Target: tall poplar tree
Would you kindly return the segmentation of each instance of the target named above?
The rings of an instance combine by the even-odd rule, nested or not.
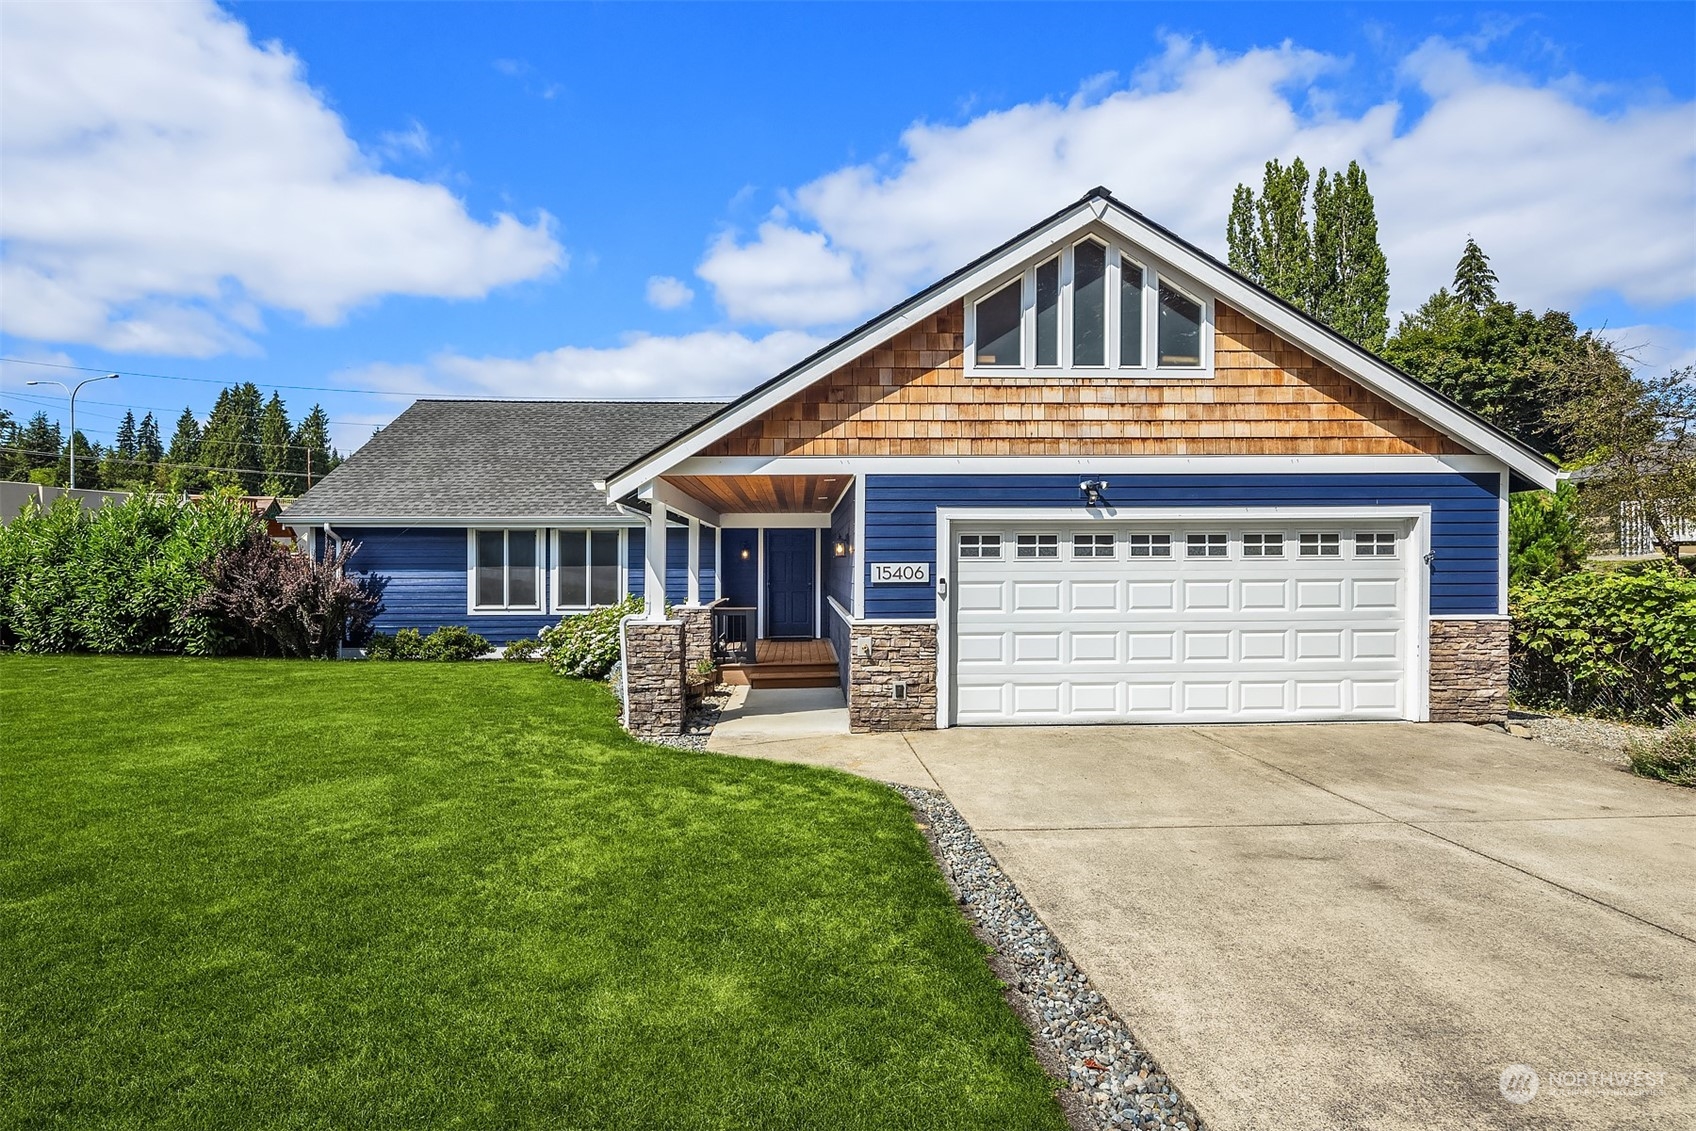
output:
[[[1259,197],[1248,185],[1237,185],[1227,223],[1228,265],[1303,311],[1369,349],[1381,348],[1388,325],[1388,267],[1379,242],[1374,202],[1363,170],[1353,161],[1346,171],[1331,173],[1322,168],[1313,183],[1313,216],[1310,224],[1307,212],[1309,173],[1299,156],[1286,167],[1276,160],[1267,161]]]

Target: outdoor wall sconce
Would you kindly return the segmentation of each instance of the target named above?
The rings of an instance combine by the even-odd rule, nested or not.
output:
[[[749,547],[743,546],[738,553],[741,560],[746,561],[750,559],[751,553]]]
[[[850,549],[847,543],[841,540],[837,540],[834,544],[833,548],[835,557],[844,557],[848,555]]]
[[[1104,493],[1110,484],[1104,480],[1083,480],[1079,485],[1080,492],[1084,498],[1086,506],[1094,507],[1101,505]]]

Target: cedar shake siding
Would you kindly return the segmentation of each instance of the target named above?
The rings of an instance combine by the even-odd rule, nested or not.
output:
[[[1215,368],[1212,377],[1134,378],[967,377],[963,369],[963,305],[956,303],[867,353],[711,446],[701,454],[730,456],[969,455],[1462,455],[1466,448],[1286,342],[1223,303],[1216,303]]]

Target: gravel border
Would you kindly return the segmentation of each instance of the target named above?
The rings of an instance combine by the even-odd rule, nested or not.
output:
[[[938,863],[980,939],[991,948],[990,964],[1006,987],[1007,997],[1032,1034],[1032,1046],[1043,1066],[1063,1084],[1060,1098],[1071,1123],[1082,1131],[1122,1131],[1126,1128],[1205,1131],[1197,1115],[1061,946],[944,795],[940,792],[890,783],[909,801]]]
[[[1513,709],[1508,712],[1508,732],[1540,741],[1544,743],[1586,754],[1617,766],[1628,765],[1623,749],[1633,740],[1652,738],[1660,732],[1658,728],[1582,716],[1562,715]]]

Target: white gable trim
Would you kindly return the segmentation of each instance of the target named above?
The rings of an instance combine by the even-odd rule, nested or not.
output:
[[[1266,296],[1150,224],[1093,194],[968,271],[849,335],[748,400],[672,442],[606,484],[609,500],[620,499],[747,423],[755,419],[868,350],[1013,271],[1027,260],[1076,238],[1098,223],[1168,264],[1180,278],[1187,277],[1260,324],[1399,407],[1478,452],[1496,457],[1514,472],[1545,489],[1553,489],[1558,473],[1552,465],[1507,441],[1462,410],[1405,379],[1371,355]]]

